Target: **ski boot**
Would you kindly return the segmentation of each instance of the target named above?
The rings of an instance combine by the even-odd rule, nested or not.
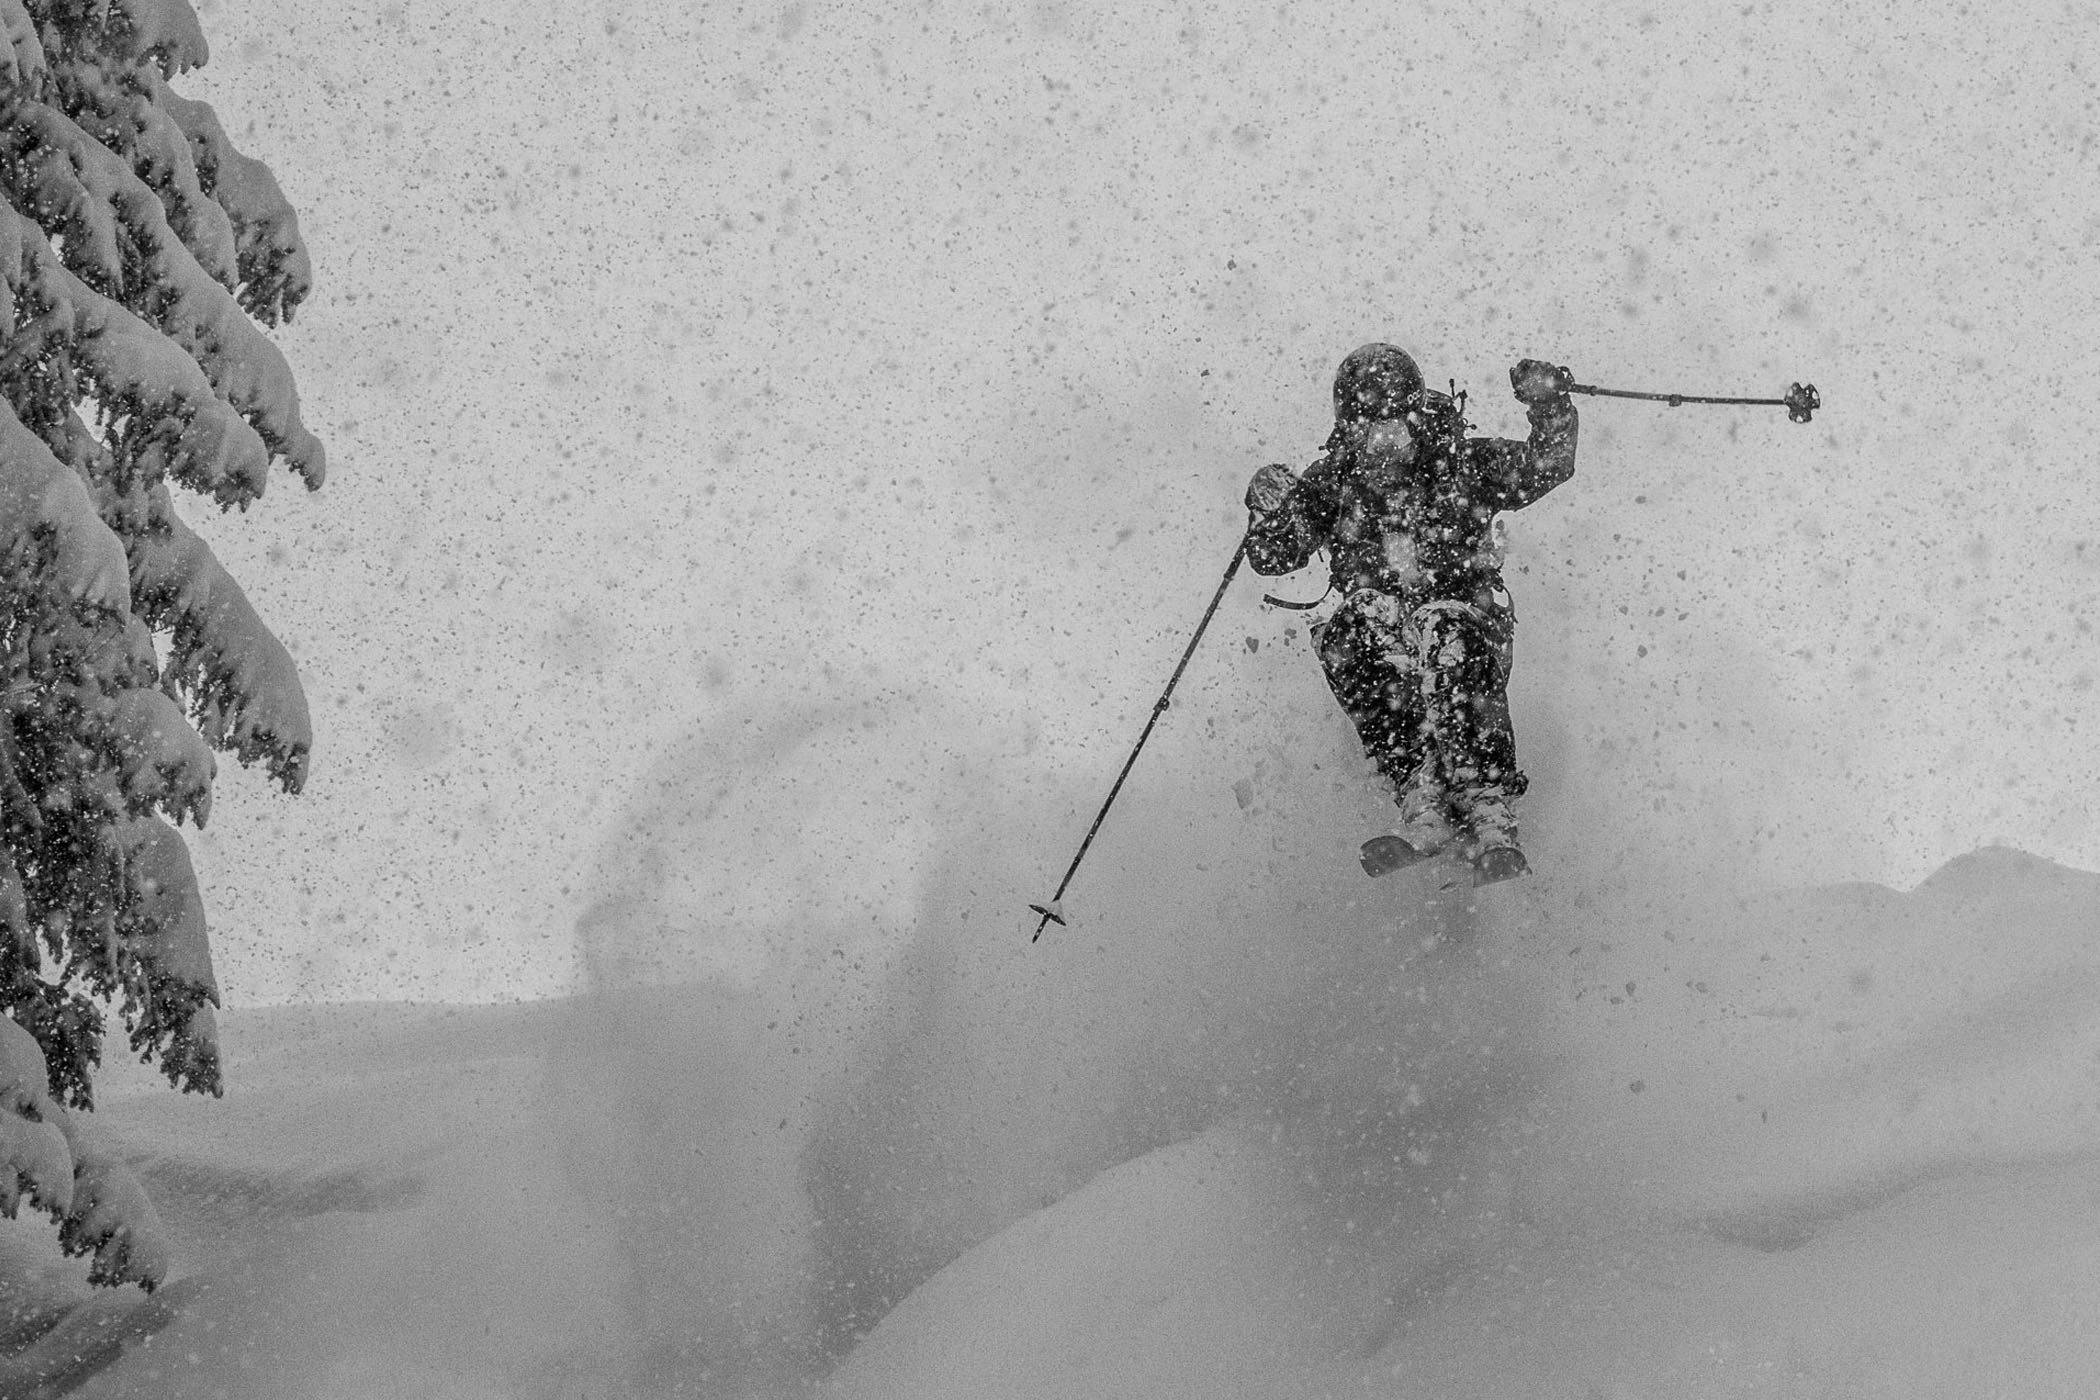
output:
[[[1513,846],[1496,846],[1481,850],[1472,859],[1475,887],[1489,885],[1530,874],[1528,862],[1520,850]]]
[[[1373,837],[1362,844],[1360,851],[1360,863],[1366,875],[1377,878],[1414,864],[1428,855],[1398,835],[1386,834]]]
[[[1459,834],[1447,814],[1445,800],[1440,790],[1425,781],[1407,785],[1399,801],[1400,819],[1397,830],[1365,840],[1360,849],[1360,862],[1367,875],[1377,878],[1446,853]]]

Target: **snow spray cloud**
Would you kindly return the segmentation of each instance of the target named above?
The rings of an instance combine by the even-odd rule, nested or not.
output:
[[[943,1264],[1116,1164],[1223,1123],[1260,1128],[1291,1168],[1314,1234],[1410,1237],[1507,1212],[1482,1197],[1513,1190],[1539,1219],[1595,1196],[1601,1165],[1677,1150],[1639,1137],[1637,1118],[1670,1101],[1744,1103],[1719,1069],[1688,1091],[1668,1073],[1666,1045],[1704,1046],[1735,1023],[1709,1019],[1702,989],[1791,974],[1785,960],[1695,978],[1657,1020],[1675,968],[1751,938],[1713,913],[1736,905],[1725,806],[1649,857],[1610,834],[1655,830],[1640,784],[1580,783],[1584,713],[1518,697],[1520,743],[1535,784],[1526,814],[1542,872],[1527,881],[1441,901],[1419,876],[1364,882],[1353,849],[1387,808],[1295,625],[1241,597],[1228,604],[1064,902],[1071,923],[1031,946],[1026,901],[1047,896],[1132,736],[1119,730],[1080,752],[1046,753],[1023,716],[974,697],[831,692],[802,708],[729,714],[673,753],[607,844],[599,899],[579,929],[596,982],[549,1084],[580,1130],[570,1160],[604,1205],[628,1262],[639,1384],[706,1373],[759,1393],[822,1368]],[[1687,1172],[1670,1210],[1751,1209],[1756,1192],[1709,1165]],[[1548,1062],[1574,1052],[1611,1072],[1603,1088]],[[1540,1174],[1538,1143],[1572,1143],[1561,1169]],[[1677,1125],[1688,1142],[1713,1126],[1696,1114]]]
[[[577,927],[590,985],[549,1065],[548,1090],[557,1121],[569,1125],[571,1171],[603,1207],[628,1265],[628,1310],[640,1344],[632,1379],[638,1390],[704,1374],[734,1393],[761,1393],[807,1373],[815,1361],[821,1229],[799,1179],[798,1156],[815,1133],[819,1083],[846,1074],[868,1023],[892,993],[889,963],[917,926],[933,847],[975,828],[1031,839],[1025,818],[978,794],[999,792],[981,754],[1027,743],[1021,732],[964,720],[922,697],[858,694],[791,707],[730,712],[666,755],[617,824],[600,857],[595,900]]]
[[[1312,1182],[1310,1208],[1351,1222],[1420,1200],[1492,1128],[1526,1079],[1521,986],[1450,947],[1474,920],[1461,893],[1424,912],[1356,871],[1354,845],[1382,816],[1382,797],[1319,681],[1302,632],[1243,599],[1231,608],[1121,798],[1065,904],[1073,922],[1031,946],[1026,901],[1045,897],[1116,765],[1120,731],[1074,757],[1056,779],[1024,720],[989,718],[986,704],[867,695],[716,722],[677,752],[631,806],[602,859],[600,896],[578,929],[595,984],[549,1080],[560,1101],[592,1109],[572,1157],[620,1222],[646,1375],[735,1374],[766,1384],[838,1354],[918,1283],[971,1246],[1120,1162],[1223,1121],[1269,1124]]]
[[[1413,1210],[1461,1174],[1457,1164],[1502,1126],[1527,1078],[1523,979],[1489,973],[1460,945],[1479,920],[1467,889],[1416,904],[1394,883],[1369,885],[1355,866],[1355,844],[1378,817],[1376,785],[1326,696],[1282,678],[1312,664],[1304,645],[1248,648],[1227,632],[1210,666],[1148,748],[1064,906],[1071,923],[1027,944],[1034,916],[1016,917],[1019,892],[1043,898],[1063,850],[1014,853],[993,824],[943,850],[888,1000],[847,1075],[831,1084],[803,1162],[817,1217],[818,1322],[827,1352],[842,1349],[933,1271],[1021,1216],[1059,1199],[1112,1165],[1227,1121],[1267,1126],[1306,1184],[1305,1209],[1335,1230]],[[1082,814],[1056,846],[1066,849],[1085,826]]]

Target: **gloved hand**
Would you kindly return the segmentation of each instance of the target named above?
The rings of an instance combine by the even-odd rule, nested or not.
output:
[[[1278,509],[1291,489],[1297,484],[1297,475],[1288,467],[1281,464],[1269,464],[1256,471],[1246,489],[1245,500],[1248,510],[1264,516]]]
[[[1517,398],[1528,405],[1542,403],[1567,394],[1574,381],[1568,369],[1535,359],[1523,359],[1510,369],[1512,389]]]

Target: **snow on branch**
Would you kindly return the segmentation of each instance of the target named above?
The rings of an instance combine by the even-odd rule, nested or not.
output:
[[[164,75],[173,76],[208,63],[209,47],[197,15],[186,0],[107,0],[112,32],[120,37],[119,52],[152,60]]]
[[[119,833],[125,877],[117,929],[128,965],[124,977],[131,1048],[145,1059],[158,1062],[167,1078],[182,1089],[219,1095],[222,1091],[215,1012],[221,1000],[209,952],[205,912],[185,845],[175,828],[149,815],[126,823]]]
[[[218,396],[195,362],[169,339],[59,265],[34,224],[0,210],[0,274],[12,303],[29,303],[36,317],[16,336],[9,355],[0,359],[0,379],[12,365],[49,364],[56,353],[69,371],[86,375],[106,418],[125,421],[124,442],[134,455],[150,451],[149,464],[226,506],[246,505],[263,492],[269,453],[259,435]]]
[[[99,1007],[81,992],[21,973],[19,963],[14,985],[5,988],[5,1015],[31,1035],[44,1054],[50,1098],[84,1109],[92,1107],[92,1071],[100,1062],[103,1022]]]
[[[308,704],[291,655],[264,624],[239,586],[204,542],[179,518],[163,488],[151,500],[167,530],[134,538],[131,548],[132,588],[140,613],[153,625],[172,633],[168,672],[189,693],[198,728],[214,747],[234,753],[244,764],[264,759],[271,774],[288,792],[297,793],[304,785],[313,735]]]
[[[30,580],[46,580],[60,595],[121,616],[129,613],[126,557],[123,544],[100,520],[81,478],[58,461],[41,439],[29,431],[6,403],[0,401],[0,577],[17,587]]]
[[[150,63],[168,77],[205,65],[209,58],[208,44],[194,9],[184,0],[28,0],[27,9],[71,40],[93,52],[129,63]]]
[[[5,656],[6,701],[0,707],[7,726],[0,749],[13,784],[34,786],[35,796],[7,811],[23,829],[15,838],[25,847],[57,842],[60,850],[35,850],[27,865],[37,871],[32,885],[87,866],[102,827],[158,809],[177,820],[187,817],[201,826],[208,817],[215,762],[202,737],[188,725],[176,703],[157,687],[158,671],[151,635],[143,621],[82,618],[76,610],[44,606],[23,608],[15,620],[34,629],[35,643]],[[109,904],[109,896],[89,890],[86,901],[98,908]],[[87,824],[87,830],[52,829],[60,821]]]
[[[0,34],[4,34],[8,50],[0,55],[0,82],[31,86],[41,83],[47,72],[46,60],[35,22],[24,8],[20,0],[0,0]]]
[[[36,1039],[7,1016],[0,1016],[0,1213],[12,1219],[24,1197],[59,1223],[61,1245],[69,1255],[93,1255],[89,1280],[106,1285],[135,1282],[150,1291],[164,1282],[170,1264],[165,1230],[138,1180],[126,1165],[46,1092],[47,1066]]]
[[[188,137],[201,186],[223,207],[237,238],[241,306],[268,327],[290,321],[311,290],[311,263],[298,229],[297,216],[267,166],[238,152],[226,135],[212,106],[202,101],[182,98],[158,83],[151,91],[155,102]]]
[[[121,690],[109,700],[106,731],[128,810],[160,809],[178,821],[186,817],[201,828],[209,818],[212,782],[216,774],[216,764],[202,737],[189,725],[177,704],[158,689],[136,686]]]
[[[150,1292],[165,1280],[170,1264],[165,1229],[143,1187],[128,1166],[114,1152],[81,1142],[77,1134],[74,1140],[75,1172],[73,1206],[60,1222],[60,1244],[67,1254],[92,1256],[88,1282],[105,1286],[136,1283]],[[71,1117],[60,1109],[62,1127]]]
[[[144,88],[139,81],[116,81],[102,68],[74,66],[63,71],[68,109],[75,124],[99,143],[130,162],[134,174],[160,198],[170,227],[207,274],[230,291],[237,289],[240,277],[235,233],[227,210],[205,190],[187,133],[153,97],[155,92],[173,96],[155,77]]]
[[[25,887],[11,853],[0,851],[0,946],[19,962],[36,957],[36,931],[30,917]],[[5,776],[13,790],[7,795],[11,801],[20,791],[19,780],[10,767]]]
[[[316,489],[325,475],[325,451],[301,422],[296,386],[284,357],[173,232],[161,202],[128,165],[56,109],[25,98],[0,115],[9,140],[0,153],[0,173],[16,203],[60,227],[63,263],[86,286],[129,309],[195,361],[216,394],[244,417],[270,449]]]
[[[26,1194],[31,1203],[61,1218],[72,1206],[73,1167],[70,1146],[51,1115],[45,1059],[34,1038],[8,1018],[0,1016],[0,1213],[13,1219],[19,1202]]]

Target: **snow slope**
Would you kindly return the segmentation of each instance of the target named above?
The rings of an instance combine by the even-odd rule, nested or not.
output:
[[[1231,1121],[1117,1168],[961,1257],[887,1317],[832,1379],[838,1396],[1359,1394],[1388,1396],[2077,1395],[2100,1387],[2100,1116],[2100,1016],[2092,1001],[2100,880],[2002,849],[1955,861],[1911,894],[1853,885],[1754,900],[1674,898],[1639,909],[1554,909],[1551,889],[1484,906],[1470,939],[1417,962],[1465,964],[1479,980],[1457,992],[1505,1001],[1451,1041],[1469,1063],[1425,1094],[1404,1063],[1384,1099],[1357,1067],[1352,1093]],[[1513,1057],[1521,1090],[1490,1091]]]
[[[2067,1396],[2091,1394],[2100,1374],[2100,1333],[2091,1308],[2100,1275],[2093,1239],[2100,1220],[2090,1161],[2002,1167],[1849,1201],[1800,1243],[1764,1247],[1669,1221],[1583,1228],[1480,1209],[1471,1247],[1451,1245],[1448,1220],[1435,1219],[1421,1241],[1384,1238],[1373,1246],[1303,1228],[1303,1191],[1265,1139],[1223,1129],[1116,1169],[1078,1195],[1019,1224],[947,1269],[888,1319],[834,1379],[829,1394],[859,1396],[1240,1396],[1337,1395],[1455,1397],[1902,1396]]]
[[[176,1314],[149,1344],[101,1373],[81,1393],[92,1395],[474,1396],[515,1394],[511,1381],[618,1324],[617,1300],[603,1288],[603,1251],[577,1214],[545,1116],[534,1107],[555,1008],[419,1008],[371,1005],[241,1011],[233,1019],[228,1065],[239,1087],[223,1101],[179,1099],[141,1076],[107,1086],[98,1119],[133,1145],[133,1161],[176,1239],[176,1282],[163,1292]],[[28,1293],[46,1308],[63,1304],[79,1271],[45,1256],[26,1269]],[[30,1229],[6,1231],[10,1248],[26,1247]],[[141,1330],[162,1321],[150,1313],[133,1320]]]
[[[1445,902],[1407,919],[1362,903],[1304,910],[1272,977],[1254,939],[1223,930],[1220,956],[1187,964],[1204,996],[1134,986],[1106,945],[1037,960],[1011,982],[1040,1005],[1031,1025],[952,948],[929,979],[925,936],[881,973],[780,987],[688,984],[523,1007],[238,1008],[228,1016],[229,1098],[179,1100],[137,1075],[111,1080],[99,1125],[124,1141],[176,1237],[178,1281],[152,1302],[108,1294],[35,1339],[86,1291],[35,1226],[4,1231],[7,1395],[310,1397],[776,1395],[822,1386],[829,1395],[2061,1396],[2100,1385],[2100,1021],[2099,878],[2000,848],[1957,860],[1908,894],[1859,884],[1777,894],[1533,881],[1470,895],[1442,894],[1419,872],[1407,896]],[[1035,1055],[958,1057],[981,1016],[1034,1043]],[[1151,1027],[1109,1023],[1122,995],[1157,998]],[[1153,1036],[1205,1047],[1178,1067]],[[86,1380],[48,1362],[85,1351]],[[1023,963],[1002,940],[982,965]]]

